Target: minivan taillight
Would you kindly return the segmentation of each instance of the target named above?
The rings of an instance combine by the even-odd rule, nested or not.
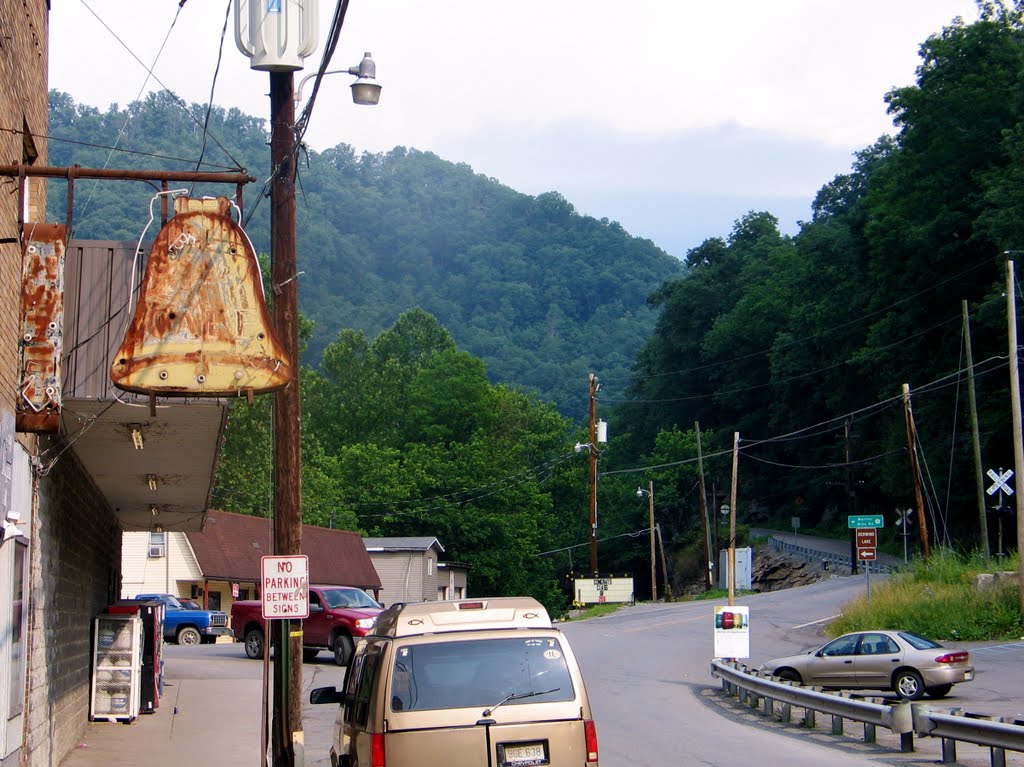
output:
[[[371,767],[385,767],[385,746],[383,733],[375,733],[371,735]]]
[[[596,726],[593,720],[585,720],[584,723],[586,748],[587,752],[587,763],[598,763],[598,743],[596,731]]]
[[[969,653],[965,651],[960,652],[946,653],[935,658],[936,663],[956,663],[967,662],[969,659]]]

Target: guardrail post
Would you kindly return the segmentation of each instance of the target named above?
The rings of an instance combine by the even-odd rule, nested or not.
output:
[[[900,734],[900,751],[904,753],[909,753],[914,752],[914,732],[905,732]]]
[[[844,721],[841,716],[833,715],[832,718],[832,735],[842,736],[844,733]]]
[[[942,754],[941,763],[952,763],[957,761],[957,753],[956,740],[951,738],[942,738]]]
[[[792,707],[790,703],[782,703],[780,709],[779,718],[781,722],[786,723],[791,723],[791,711]]]
[[[766,696],[763,700],[763,712],[765,716],[772,717],[774,714],[774,699]]]
[[[864,743],[876,743],[876,725],[869,723],[864,723]]]
[[[1005,749],[993,747],[990,749],[991,755],[991,763],[992,767],[1006,767],[1006,760]]]
[[[816,713],[814,709],[810,708],[805,708],[803,722],[804,726],[810,729],[815,729],[816,725]]]

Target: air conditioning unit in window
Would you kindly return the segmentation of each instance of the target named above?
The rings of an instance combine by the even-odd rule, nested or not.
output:
[[[158,558],[164,556],[164,545],[150,545],[148,555],[149,558]]]

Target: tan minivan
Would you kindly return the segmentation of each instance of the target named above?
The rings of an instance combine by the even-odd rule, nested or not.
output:
[[[380,614],[372,631],[359,643],[347,671],[342,692],[330,686],[311,690],[310,702],[340,704],[331,756],[333,767],[531,767],[535,765],[599,767],[596,730],[580,670],[565,635],[553,627],[545,608],[533,598],[504,597],[394,605]]]

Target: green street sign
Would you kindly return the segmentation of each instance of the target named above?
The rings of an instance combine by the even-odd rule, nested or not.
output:
[[[848,528],[852,529],[861,528],[880,528],[884,527],[884,518],[880,515],[852,515],[848,517]]]

